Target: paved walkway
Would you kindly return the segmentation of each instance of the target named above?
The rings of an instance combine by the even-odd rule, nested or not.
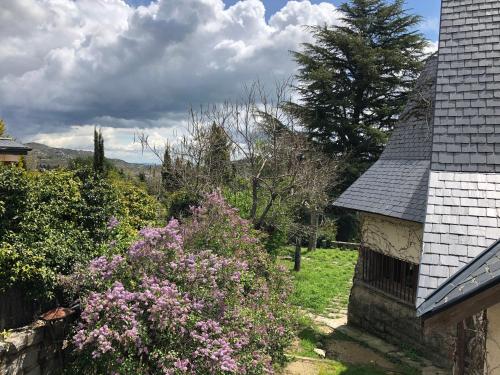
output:
[[[422,375],[450,375],[447,371],[434,367],[430,361],[415,355],[411,358],[399,348],[379,338],[351,326],[347,326],[347,312],[342,305],[334,301],[331,307],[327,309],[327,316],[318,315],[308,312],[306,313],[322,330],[326,334],[332,334],[336,331],[341,333],[349,337],[353,340],[381,355],[395,363],[400,363],[409,367],[422,371]]]

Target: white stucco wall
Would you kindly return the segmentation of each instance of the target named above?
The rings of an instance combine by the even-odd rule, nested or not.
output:
[[[416,264],[420,264],[420,258],[423,234],[423,224],[379,215],[364,213],[361,217],[361,236],[363,245],[372,250],[409,262]]]
[[[496,304],[496,305],[487,310],[488,324],[487,341],[486,345],[487,353],[487,364],[485,370],[485,374],[490,375],[500,375],[500,304]]]

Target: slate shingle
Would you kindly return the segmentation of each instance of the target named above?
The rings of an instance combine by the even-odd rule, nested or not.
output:
[[[338,199],[334,204],[338,206],[361,211],[369,212],[416,222],[423,222],[425,217],[425,203],[430,162],[425,160],[394,160],[380,159],[343,194]]]
[[[447,281],[441,277],[446,273],[453,275],[500,237],[499,219],[500,193],[500,76],[500,2],[496,0],[443,0],[434,119],[432,159],[429,181],[429,196],[424,231],[424,241],[417,296],[417,306],[423,303],[436,286]],[[449,236],[443,236],[441,228],[434,223],[449,223]]]
[[[500,237],[498,210],[500,206],[500,176],[480,173],[450,172],[431,171],[429,181],[429,192],[424,230],[422,264],[430,267],[420,267],[419,289],[417,301],[417,306],[421,304],[434,287],[436,280],[439,286],[444,280],[440,276],[447,273],[452,275]],[[438,258],[429,256],[438,254]]]
[[[435,121],[432,170],[466,172],[500,172],[500,155],[487,145],[491,143],[500,143],[500,127],[486,125],[498,125],[498,116],[500,112],[500,100],[498,93],[500,86],[498,80],[500,61],[500,5],[498,1],[486,0],[442,0],[442,18],[440,35]],[[460,144],[464,146],[460,151],[455,147]]]
[[[484,289],[500,283],[500,241],[497,241],[485,251],[467,264],[460,271],[440,285],[440,287],[430,294],[417,310],[417,315],[422,316],[439,312]]]

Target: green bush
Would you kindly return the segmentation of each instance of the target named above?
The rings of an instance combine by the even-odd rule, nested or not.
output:
[[[181,218],[186,217],[191,215],[190,208],[198,205],[202,197],[197,197],[192,195],[187,191],[182,189],[169,194],[166,198],[166,204],[168,208],[168,217]]]
[[[27,200],[27,196],[29,189],[29,182],[27,174],[22,168],[12,167],[9,168],[0,166],[0,206],[2,207],[0,219],[0,238],[4,238],[5,234],[9,231],[19,231],[19,224],[26,206]]]
[[[284,246],[288,243],[288,232],[293,222],[290,204],[286,204],[278,199],[275,202],[260,228],[266,235],[264,242],[265,247],[269,254],[274,255],[277,253],[278,249]],[[231,206],[238,210],[239,215],[245,219],[251,219],[252,195],[250,184],[244,180],[239,180],[236,187],[223,189],[223,196]],[[256,213],[257,218],[263,211],[265,205],[269,198],[266,194],[261,194],[258,201],[259,203]]]
[[[156,198],[147,193],[146,185],[137,183],[125,179],[117,173],[110,173],[110,180],[112,188],[116,192],[120,210],[118,216],[125,220],[132,228],[137,229],[147,226],[151,226],[156,224],[157,218],[163,213]]]
[[[334,220],[333,220],[329,218],[325,218],[325,219],[318,229],[318,242],[322,243],[321,242],[325,241],[327,244],[327,246],[331,246],[331,243],[336,241],[337,231],[337,226]]]
[[[116,176],[104,178],[96,175],[85,169],[74,171],[55,170],[44,172],[28,172],[16,166],[0,166],[0,291],[8,289],[15,284],[40,300],[52,298],[57,287],[59,275],[66,275],[72,272],[76,264],[85,263],[104,252],[110,252],[109,247],[103,244],[113,241],[116,251],[129,246],[136,236],[138,227],[154,223],[158,209],[157,201],[148,195],[143,188]],[[109,226],[110,220],[114,220],[117,225]]]

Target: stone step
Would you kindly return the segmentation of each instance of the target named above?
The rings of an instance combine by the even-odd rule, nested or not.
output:
[[[431,362],[421,357],[416,357],[415,359],[409,358],[397,347],[379,338],[346,324],[336,327],[335,329],[355,340],[364,344],[370,348],[383,354],[390,358],[407,366],[417,369],[421,369],[423,375],[450,375],[449,371],[444,370],[433,366]]]

